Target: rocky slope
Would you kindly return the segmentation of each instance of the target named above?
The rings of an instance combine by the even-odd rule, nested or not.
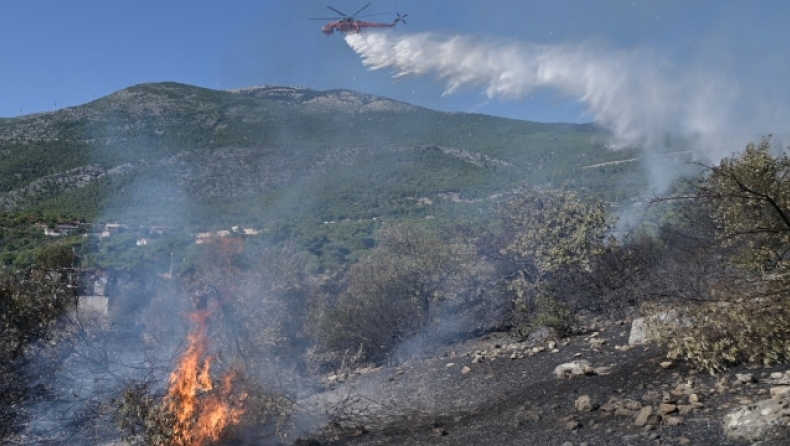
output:
[[[581,446],[662,444],[667,445],[746,445],[762,439],[764,445],[789,444],[788,430],[770,426],[790,422],[790,371],[786,365],[752,369],[741,367],[717,376],[696,373],[681,363],[667,361],[656,345],[628,346],[629,324],[622,322],[591,326],[585,334],[573,338],[518,340],[500,333],[443,347],[397,366],[358,370],[354,373],[328,376],[329,392],[303,402],[305,408],[328,408],[334,423],[295,444],[410,445],[464,445],[468,444]],[[586,364],[576,376],[557,374],[561,364]]]

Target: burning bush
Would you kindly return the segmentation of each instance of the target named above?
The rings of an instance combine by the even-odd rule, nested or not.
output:
[[[151,383],[131,383],[123,392],[116,418],[119,425],[127,434],[127,439],[140,438],[148,445],[161,446],[195,446],[211,444],[234,435],[232,427],[243,423],[256,431],[274,422],[276,432],[285,422],[290,412],[290,402],[285,398],[273,393],[266,393],[250,383],[245,383],[240,369],[225,372],[218,385],[212,377],[211,367],[215,357],[208,355],[208,322],[211,310],[200,310],[191,314],[194,327],[188,338],[188,345],[177,366],[170,376],[167,393],[161,396],[150,391]],[[252,404],[253,409],[246,418],[248,402]]]

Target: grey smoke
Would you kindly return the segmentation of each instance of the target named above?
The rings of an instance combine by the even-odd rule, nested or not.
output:
[[[735,81],[722,70],[679,67],[660,55],[648,50],[617,50],[600,43],[548,44],[498,40],[478,36],[444,35],[432,33],[402,34],[387,32],[366,32],[346,35],[346,41],[362,58],[363,63],[372,70],[391,69],[395,77],[414,76],[433,76],[445,85],[445,94],[451,94],[462,89],[481,89],[488,98],[507,100],[524,98],[537,89],[552,89],[583,104],[596,123],[611,130],[615,139],[614,144],[642,146],[656,154],[665,149],[667,135],[675,135],[692,142],[695,157],[705,161],[714,161],[743,148],[746,143],[769,133],[782,133],[789,114],[784,105],[772,104],[771,98],[757,97],[744,85]],[[663,188],[671,176],[649,165],[652,172],[653,188]]]

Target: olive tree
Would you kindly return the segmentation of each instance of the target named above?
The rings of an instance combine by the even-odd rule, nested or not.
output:
[[[767,137],[758,144],[749,144],[744,151],[724,159],[718,165],[708,166],[700,180],[692,183],[693,193],[681,197],[694,214],[702,214],[712,225],[710,230],[717,249],[714,254],[733,264],[728,276],[711,284],[704,294],[706,299],[678,301],[674,305],[681,317],[696,321],[674,332],[666,330],[662,333],[669,344],[671,357],[687,359],[701,369],[709,371],[721,370],[739,362],[768,363],[790,360],[790,302],[787,284],[790,244],[790,159],[786,152],[778,152]]]
[[[709,175],[699,184],[696,197],[706,202],[711,218],[716,223],[718,240],[725,245],[738,245],[742,255],[737,260],[750,269],[767,273],[783,274],[787,272],[790,255],[790,159],[786,151],[775,155],[770,139],[765,139],[758,144],[750,143],[742,153],[723,159],[719,165],[709,167]]]
[[[583,270],[589,268],[594,258],[605,250],[607,243],[607,235],[611,230],[613,221],[599,201],[583,197],[575,192],[567,190],[551,190],[535,188],[524,188],[508,199],[499,203],[496,209],[500,223],[499,234],[491,240],[488,253],[503,263],[502,278],[513,298],[515,312],[518,325],[524,322],[523,317],[530,318],[537,313],[557,318],[558,329],[566,329],[565,325],[570,308],[560,303],[552,286],[552,279],[573,270]],[[537,311],[540,305],[542,313]]]

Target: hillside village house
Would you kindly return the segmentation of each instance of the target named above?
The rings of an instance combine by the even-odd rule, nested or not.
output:
[[[197,233],[195,243],[198,244],[202,244],[209,243],[212,237],[227,237],[232,233],[240,233],[246,236],[258,235],[261,231],[257,229],[251,228],[241,228],[238,226],[233,226],[231,231],[225,230],[221,230],[214,232],[209,232]]]
[[[38,228],[43,228],[44,234],[47,236],[61,236],[70,234],[78,231],[81,227],[80,223],[76,222],[70,222],[68,223],[59,223],[55,224],[54,228],[50,228],[47,224],[43,223],[36,223],[34,226]]]
[[[123,225],[116,223],[109,223],[105,225],[104,231],[99,236],[103,238],[106,237],[110,237],[111,235],[115,235],[123,231]]]

